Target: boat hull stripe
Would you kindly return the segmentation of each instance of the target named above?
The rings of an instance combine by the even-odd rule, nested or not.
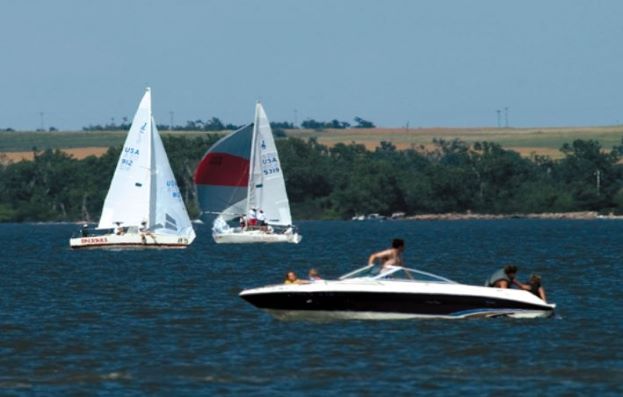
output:
[[[465,295],[453,295],[414,293],[356,292],[328,291],[324,292],[284,292],[249,294],[240,295],[242,298],[258,308],[272,310],[301,311],[339,311],[362,312],[384,312],[427,315],[457,316],[463,317],[470,312],[481,312],[507,310],[535,310],[547,312],[554,311],[551,307],[504,299]]]

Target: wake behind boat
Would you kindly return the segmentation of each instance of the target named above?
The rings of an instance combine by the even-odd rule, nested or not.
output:
[[[453,319],[479,317],[497,317],[528,318],[547,317],[553,315],[556,305],[547,303],[531,293],[525,290],[493,288],[461,284],[434,274],[398,266],[386,266],[380,273],[374,265],[368,265],[345,275],[336,280],[319,280],[306,284],[282,284],[244,290],[240,293],[240,297],[258,308],[265,310],[278,319],[332,320],[339,319],[373,319],[377,320],[394,319],[433,318]]]
[[[216,142],[207,152],[198,165],[194,177],[202,216],[213,224],[213,238],[216,243],[278,243],[282,242],[299,243],[302,238],[292,224],[292,219],[282,170],[269,121],[261,104],[257,102],[254,123],[247,125]],[[238,227],[227,222],[241,220]],[[264,214],[265,222],[261,220],[257,214]]]
[[[97,229],[105,231],[104,234],[92,235],[84,228],[80,237],[70,239],[70,248],[184,248],[193,242],[195,235],[194,231],[168,160],[163,144],[157,130],[151,107],[151,90],[147,88],[136,113],[124,145],[106,197]]]

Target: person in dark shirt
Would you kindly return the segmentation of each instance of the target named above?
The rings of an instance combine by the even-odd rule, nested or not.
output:
[[[541,276],[537,274],[532,274],[528,282],[524,284],[516,280],[512,283],[521,289],[529,291],[541,299],[545,302],[547,302],[546,297],[545,291],[541,283]]]

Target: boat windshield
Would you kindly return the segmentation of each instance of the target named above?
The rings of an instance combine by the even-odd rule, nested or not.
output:
[[[396,266],[389,266],[382,268],[379,266],[373,265],[369,265],[342,276],[338,279],[342,280],[358,278],[363,278],[389,280],[408,280],[430,282],[436,282],[455,283],[454,281],[434,274],[415,269]]]

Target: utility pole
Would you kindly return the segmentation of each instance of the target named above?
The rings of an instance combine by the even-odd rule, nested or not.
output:
[[[509,108],[507,107],[504,108],[505,114],[505,128],[509,128],[508,112]]]
[[[600,171],[598,168],[595,173],[596,179],[596,185],[597,193],[599,196],[600,192]]]
[[[496,110],[497,116],[497,127],[500,128],[501,126],[501,110],[499,109]]]
[[[172,111],[169,112],[170,118],[169,131],[172,131],[173,127],[174,117],[174,112]]]

